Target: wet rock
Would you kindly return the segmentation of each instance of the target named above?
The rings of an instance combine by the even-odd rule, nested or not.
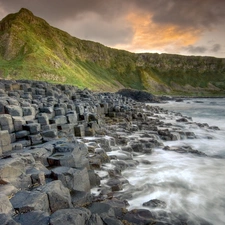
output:
[[[143,203],[143,207],[144,206],[152,208],[166,208],[166,203],[163,201],[156,199],[152,199],[147,202]]]
[[[110,162],[110,158],[109,157],[103,148],[96,148],[95,151],[96,157],[100,159],[101,163],[106,163]]]
[[[107,182],[106,184],[111,187],[111,190],[114,191],[118,191],[122,190],[123,182],[118,179],[114,178],[110,178]]]
[[[177,118],[176,122],[188,122],[188,119],[183,117],[178,119]]]
[[[84,207],[92,203],[93,199],[93,197],[91,193],[90,192],[80,191],[72,191],[71,194],[72,203],[73,207]]]
[[[119,220],[113,217],[104,217],[103,220],[106,225],[123,225],[123,223]]]
[[[111,160],[111,163],[116,166],[116,168],[122,171],[128,168],[136,167],[139,163],[138,161],[134,160]]]
[[[126,213],[128,210],[125,208],[129,205],[127,201],[125,200],[121,200],[114,198],[111,199],[107,199],[102,202],[108,204],[112,207],[113,207],[114,212],[116,217],[118,218],[122,218],[125,212]]]
[[[91,188],[95,187],[100,185],[100,176],[99,178],[98,174],[96,174],[94,170],[88,170],[88,172],[90,183]]]
[[[142,159],[144,160],[139,161],[142,163],[146,165],[150,165],[152,163],[148,160]]]
[[[132,210],[124,214],[126,215],[123,216],[123,220],[128,221],[129,223],[140,224],[138,225],[150,224],[154,224],[155,220],[152,213],[148,210],[142,209],[136,209]]]
[[[175,146],[166,146],[162,149],[165,150],[170,151],[174,151],[180,153],[189,153],[194,154],[200,156],[207,156],[206,154],[200,151],[192,149],[190,146],[179,146],[181,147],[177,146],[179,147]]]
[[[104,225],[104,224],[101,218],[98,214],[92,214],[90,218],[87,223],[87,225]]]
[[[216,126],[210,126],[209,129],[214,130],[220,130],[220,128]]]
[[[104,203],[95,202],[91,204],[88,208],[91,212],[92,214],[96,214],[100,215],[101,218],[108,217],[115,217],[115,213],[113,208],[108,204]]]

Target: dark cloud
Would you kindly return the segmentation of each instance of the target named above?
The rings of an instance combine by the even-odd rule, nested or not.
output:
[[[221,49],[221,45],[219,44],[214,44],[211,49],[210,51],[215,53],[220,51]]]
[[[157,0],[153,1],[139,0],[133,0],[137,8],[142,8],[142,10],[147,11],[153,15],[152,20],[157,23],[170,24],[175,24],[179,26],[189,26],[199,28],[209,28],[214,25],[218,23],[223,23],[225,20],[225,0],[190,0],[186,1],[182,0]]]
[[[97,14],[106,20],[111,21],[115,18],[120,17],[132,10],[135,12],[138,11],[142,11],[151,14],[152,18],[155,23],[171,24],[175,24],[179,26],[188,26],[209,28],[218,23],[221,23],[225,21],[225,0],[190,0],[186,1],[182,0],[153,0],[149,1],[145,0],[62,0],[21,0],[0,0],[1,6],[7,11],[12,12],[16,12],[22,7],[32,10],[34,13],[51,21],[55,21],[64,20],[70,18],[75,18],[80,15],[92,12]]]
[[[3,8],[6,13],[14,13],[20,10],[21,7],[31,10],[36,15],[46,20],[50,24],[68,32],[72,35],[82,39],[87,39],[100,42],[107,45],[114,45],[118,43],[125,43],[132,40],[133,34],[131,24],[126,23],[125,18],[129,10],[129,5],[127,5],[127,1],[113,0],[114,1],[98,0],[47,0],[0,0],[0,7]]]
[[[200,39],[206,32],[214,34],[214,29],[220,27],[221,31],[225,30],[225,0],[62,0],[0,0],[0,18],[10,13],[14,13],[18,11],[23,7],[29,9],[36,15],[44,19],[50,24],[68,32],[74,36],[84,39],[94,40],[110,46],[117,46],[121,44],[127,44],[131,46],[135,40],[142,40],[147,43],[151,40],[156,40],[155,46],[157,47],[159,38],[155,37],[154,31],[166,30],[165,36],[160,39],[167,39],[172,43],[176,43],[187,52],[195,54],[203,54],[209,52],[218,54],[223,50],[222,46],[224,41],[212,38],[216,44],[210,47],[204,43],[199,42],[199,46],[195,46],[196,41]],[[136,14],[135,18],[140,19],[140,24],[134,26],[134,21],[129,20],[131,14]],[[144,45],[146,51],[148,46]]]
[[[0,4],[6,11],[13,12],[17,11],[22,7],[30,9],[35,14],[47,19],[51,21],[57,21],[64,20],[70,18],[76,18],[77,16],[92,12],[97,14],[107,20],[111,20],[119,15],[122,15],[124,11],[126,11],[128,7],[126,4],[128,2],[124,1],[116,0],[111,1],[101,0],[47,0],[49,1],[43,0],[4,0],[0,0]]]
[[[183,49],[188,52],[192,54],[202,54],[207,52],[211,52],[215,53],[219,52],[222,48],[220,44],[215,44],[211,46],[196,46],[190,45],[184,48]]]
[[[183,49],[192,54],[194,54],[205,53],[207,50],[207,48],[203,46],[196,46],[190,45],[186,47]]]

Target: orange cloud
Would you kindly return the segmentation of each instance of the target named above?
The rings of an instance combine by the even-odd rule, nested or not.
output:
[[[132,25],[134,34],[132,42],[130,43],[115,46],[116,48],[120,48],[125,49],[129,51],[136,52],[150,51],[154,52],[165,52],[168,50],[178,50],[185,46],[192,45],[201,37],[202,31],[200,30],[196,30],[192,28],[184,28],[173,25],[163,24],[157,24],[152,21],[152,16],[148,14],[141,14],[130,13],[127,17],[127,21]]]

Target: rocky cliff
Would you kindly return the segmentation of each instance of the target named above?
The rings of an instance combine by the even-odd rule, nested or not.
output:
[[[0,77],[8,79],[31,79],[76,85],[82,88],[87,87],[92,90],[100,90],[115,91],[122,88],[131,88],[141,90],[145,90],[155,94],[172,94],[202,96],[225,96],[225,59],[206,57],[187,56],[164,54],[154,54],[146,53],[136,54],[121,50],[113,49],[94,42],[79,39],[71,36],[67,33],[51,26],[47,22],[40,18],[35,16],[28,9],[21,9],[18,13],[7,15],[0,23]]]

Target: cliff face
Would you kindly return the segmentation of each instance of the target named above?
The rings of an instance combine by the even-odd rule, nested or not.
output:
[[[112,49],[95,42],[81,40],[71,36],[67,33],[51,26],[44,20],[35,16],[28,9],[21,9],[18,13],[7,15],[0,23],[0,77],[10,79],[32,79],[71,84],[81,87],[87,87],[93,90],[100,90],[115,91],[123,87],[149,91],[155,94],[161,94],[204,95],[225,95],[225,59],[221,59],[210,57],[199,57],[164,54],[152,54],[148,53],[136,54],[121,50]]]

